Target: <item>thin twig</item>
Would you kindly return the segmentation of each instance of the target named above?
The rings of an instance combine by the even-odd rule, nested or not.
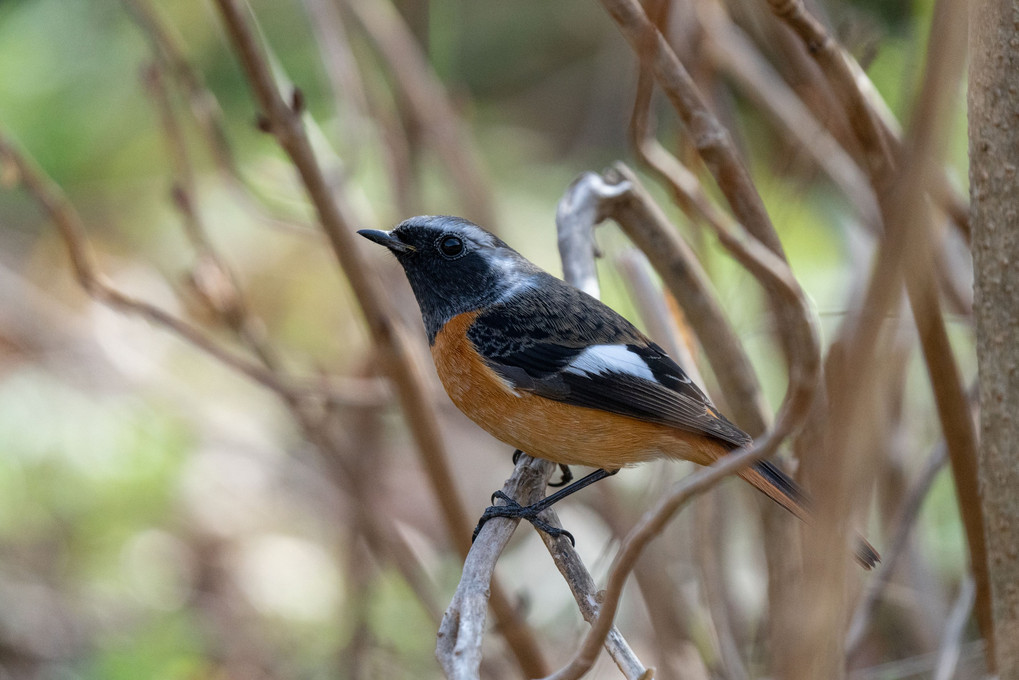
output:
[[[886,663],[867,668],[852,671],[847,675],[847,680],[887,680],[891,678],[897,678],[930,677],[938,662],[938,653],[928,653]],[[971,668],[979,663],[984,653],[984,641],[974,641],[960,646],[960,662],[966,662]],[[965,677],[988,677],[983,674],[975,675]]]
[[[340,266],[350,283],[386,370],[393,382],[452,541],[462,555],[468,554],[471,529],[461,497],[455,486],[439,428],[434,404],[427,389],[423,371],[424,362],[405,328],[392,310],[376,279],[363,263],[353,239],[353,225],[359,224],[345,198],[327,182],[302,124],[299,98],[291,97],[289,104],[281,95],[271,69],[245,10],[234,0],[216,0],[232,44],[241,62],[268,130],[273,134],[296,168]],[[531,674],[540,673],[544,663],[537,642],[499,587],[493,583],[491,603],[502,630],[522,669]]]
[[[239,360],[197,328],[148,303],[135,300],[112,288],[97,269],[81,219],[56,185],[0,133],[0,160],[13,164],[26,188],[45,209],[58,228],[71,257],[76,277],[84,290],[97,301],[125,314],[139,316],[183,339],[231,368],[251,377],[280,397],[310,440],[323,452],[325,460],[336,473],[332,478],[349,493],[353,488],[350,481],[355,477],[344,464],[340,449],[307,414],[309,397],[320,401],[323,397],[364,408],[375,408],[379,405],[378,397],[370,393],[379,389],[373,381],[340,382],[341,390],[320,381],[303,385],[291,377],[283,374],[267,358],[270,352],[259,352],[261,365]],[[359,523],[360,532],[376,553],[390,559],[418,597],[426,611],[435,612],[434,599],[420,578],[425,572],[400,536],[390,536],[389,528],[382,526],[380,513],[366,513]],[[366,394],[358,400],[348,394],[354,391]],[[238,328],[249,324],[241,319]]]
[[[873,615],[906,547],[922,506],[939,472],[947,461],[947,449],[941,441],[928,458],[922,470],[902,504],[883,552],[881,568],[876,572],[854,614],[847,633],[846,650],[846,658],[852,658],[863,639]]]
[[[354,168],[361,150],[366,143],[365,136],[374,137],[375,131],[369,124],[371,115],[369,109],[368,98],[348,36],[348,29],[336,0],[303,0],[321,55],[321,62],[330,86],[335,108],[341,123],[341,137],[346,143],[348,167]]]
[[[460,581],[442,620],[437,637],[436,656],[448,680],[474,680],[479,677],[482,647],[485,631],[489,597],[496,561],[508,543],[520,520],[509,518],[493,518],[483,526],[465,559]],[[552,463],[522,455],[502,491],[522,505],[529,505],[543,498],[545,487],[555,467]],[[543,521],[556,521],[553,509],[547,509],[542,516]]]
[[[600,609],[600,594],[593,578],[573,546],[569,542],[554,538],[543,532],[538,532],[553,558],[556,565],[575,598],[583,618],[588,624],[593,624],[597,617]],[[650,680],[654,670],[646,668],[630,647],[623,636],[616,627],[612,625],[604,641],[604,646],[626,680]],[[549,516],[549,522],[553,527],[561,528],[557,516]]]
[[[181,36],[171,23],[166,21],[150,0],[122,0],[132,17],[151,44],[153,52],[165,70],[176,82],[186,98],[188,107],[211,154],[213,162],[242,207],[263,222],[275,228],[307,236],[319,234],[295,216],[282,217],[270,214],[241,172],[230,144],[222,109],[216,97],[208,88],[200,71],[193,67],[186,54]]]
[[[926,256],[928,215],[925,192],[931,167],[930,157],[937,158],[943,147],[946,104],[958,75],[949,64],[962,59],[957,43],[950,41],[932,52],[905,147],[907,152],[893,164],[899,171],[888,175],[891,182],[878,193],[887,234],[880,247],[868,289],[857,314],[847,318],[837,350],[830,355],[828,364],[832,402],[827,467],[817,478],[817,488],[829,502],[821,505],[823,527],[837,527],[843,524],[856,488],[872,469],[870,462],[873,453],[863,445],[868,419],[867,406],[879,380],[880,364],[874,357],[887,356],[881,332],[884,319],[897,301],[904,272],[908,281],[919,271],[929,269]],[[846,577],[844,565],[829,558],[840,549],[830,535],[808,530],[808,568],[802,590],[803,601],[815,608],[809,620],[805,617],[795,638],[801,649],[812,653],[811,662],[797,669],[794,677],[835,677],[843,671],[842,633],[845,619],[840,601],[825,594],[842,592]],[[940,360],[950,380],[954,359],[924,352],[932,371]],[[875,157],[870,168],[873,182],[880,173],[891,173],[892,162]],[[861,137],[861,142],[875,145],[868,150],[872,157],[884,152],[876,140]],[[929,312],[926,305],[914,305],[914,318]],[[945,421],[946,439],[953,437]],[[983,537],[966,531],[971,540]],[[968,407],[961,408],[968,422]],[[858,120],[855,128],[866,127]],[[859,117],[869,113],[853,111]]]
[[[718,380],[724,398],[737,423],[754,437],[766,429],[770,418],[756,374],[735,332],[722,309],[707,276],[691,249],[683,240],[633,172],[624,164],[617,162],[605,176],[608,182],[628,185],[629,191],[620,195],[612,210],[612,217],[639,249],[643,251],[683,310]],[[689,205],[696,206],[703,219],[713,222],[715,232],[735,230],[731,219],[712,205],[693,178],[676,178],[683,168],[677,164],[676,173],[668,175],[675,181],[672,189],[682,193]]]
[[[716,235],[738,261],[760,281],[775,306],[787,309],[786,317],[796,322],[782,326],[786,344],[791,349],[788,388],[773,429],[759,438],[751,448],[728,455],[707,468],[697,472],[675,485],[627,536],[613,562],[599,616],[570,662],[551,676],[549,680],[577,679],[591,668],[617,610],[623,586],[645,546],[658,535],[676,512],[687,502],[725,477],[775,453],[781,443],[800,429],[809,416],[820,371],[819,340],[808,302],[784,260],[771,249],[744,232],[741,236],[722,230]]]
[[[962,637],[974,605],[975,597],[975,586],[972,578],[966,577],[961,582],[958,595],[944,628],[935,669],[932,676],[933,680],[950,680],[956,676],[956,669],[962,653]]]
[[[172,198],[175,207],[181,216],[185,232],[196,254],[197,260],[190,274],[190,283],[202,300],[240,339],[261,361],[267,370],[276,371],[280,364],[280,358],[265,337],[264,323],[251,314],[235,273],[214,247],[198,207],[197,188],[194,171],[183,130],[179,124],[162,72],[160,62],[156,61],[146,69],[143,77],[156,105],[165,137],[173,175]]]
[[[937,2],[928,43],[939,47],[928,52],[924,78],[916,103],[909,135],[895,155],[844,51],[822,25],[806,11],[801,0],[768,0],[773,12],[798,34],[822,69],[845,108],[864,152],[872,181],[877,188],[886,227],[904,231],[917,230],[920,235],[904,237],[912,242],[911,262],[904,267],[906,284],[948,449],[959,497],[959,510],[964,523],[977,590],[976,616],[986,640],[991,638],[992,625],[983,523],[976,472],[976,435],[965,404],[965,392],[948,339],[931,272],[931,217],[927,203],[909,196],[922,195],[938,183],[931,159],[939,159],[944,151],[946,108],[958,85],[964,60],[965,22],[964,4],[951,0]],[[906,179],[897,179],[892,172],[897,166]],[[913,164],[908,171],[902,166]]]
[[[766,0],[774,14],[798,35],[829,80],[833,91],[848,114],[850,124],[865,153],[866,165],[872,174],[886,176],[891,168],[891,153],[874,109],[870,105],[857,84],[856,75],[850,67],[845,51],[829,34],[823,24],[811,15],[805,8],[802,0]]]
[[[786,135],[804,153],[842,190],[869,230],[876,231],[880,229],[880,215],[876,199],[866,176],[851,157],[813,115],[741,30],[726,17],[721,5],[697,2],[698,14],[707,34],[707,48],[711,57]]]
[[[783,254],[781,244],[751,177],[740,159],[729,134],[702,99],[692,79],[678,59],[666,40],[650,20],[637,0],[602,0],[602,4],[609,13],[646,68],[652,71],[660,86],[686,127],[692,142],[714,178],[737,218],[748,232],[776,254]]]
[[[460,116],[449,101],[441,82],[428,63],[413,35],[390,0],[344,0],[357,20],[375,44],[410,107],[410,111],[451,175],[455,189],[459,193],[467,216],[474,220],[491,228],[496,225],[496,217],[482,164],[470,143],[469,136],[460,126]]]
[[[702,498],[694,506],[694,521],[697,531],[697,561],[704,598],[718,637],[719,653],[726,677],[732,680],[747,680],[751,677],[742,658],[731,618],[732,609],[725,582],[727,572],[720,539],[724,534],[724,513],[719,512],[720,497],[717,491],[712,495]]]
[[[23,185],[42,207],[58,228],[68,251],[75,277],[81,287],[90,297],[116,310],[135,315],[164,328],[231,368],[278,393],[300,399],[304,391],[258,364],[232,352],[200,329],[154,305],[134,298],[114,288],[99,270],[80,218],[57,185],[37,168],[34,162],[22,153],[0,129],[0,157],[18,169],[18,175]]]

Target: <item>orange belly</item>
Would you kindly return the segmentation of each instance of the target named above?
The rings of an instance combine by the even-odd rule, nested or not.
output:
[[[614,469],[659,457],[681,458],[705,465],[727,453],[727,448],[712,439],[674,428],[594,409],[575,406],[551,400],[523,391],[515,391],[487,366],[473,348],[465,333],[478,313],[473,312],[455,316],[437,335],[432,347],[432,353],[438,374],[448,394],[457,407],[476,423],[498,439],[533,456],[559,463]]]

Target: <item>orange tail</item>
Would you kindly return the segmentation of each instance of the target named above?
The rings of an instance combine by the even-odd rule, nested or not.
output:
[[[768,461],[760,461],[751,467],[739,472],[740,476],[780,505],[805,522],[809,520],[808,502],[805,494],[799,486],[776,466]]]
[[[739,475],[758,489],[804,522],[810,522],[809,502],[805,494],[799,486],[776,466],[768,461],[762,461],[749,468],[743,470]],[[858,535],[853,555],[864,569],[872,569],[880,560],[880,555],[866,539]]]

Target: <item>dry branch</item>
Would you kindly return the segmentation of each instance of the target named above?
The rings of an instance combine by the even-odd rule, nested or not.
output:
[[[386,62],[416,121],[420,126],[437,154],[441,157],[452,178],[455,190],[459,192],[467,218],[494,228],[497,223],[482,165],[469,142],[469,135],[461,128],[459,114],[453,107],[445,93],[443,87],[399,13],[389,0],[345,0],[355,17],[376,45],[380,54]]]
[[[734,257],[756,277],[770,296],[775,307],[786,309],[784,316],[793,322],[782,327],[786,344],[791,350],[787,393],[773,429],[757,440],[750,449],[728,455],[708,468],[698,471],[675,485],[627,536],[614,560],[599,614],[579,649],[567,665],[549,677],[549,680],[578,679],[590,669],[612,624],[623,586],[645,546],[658,535],[677,511],[694,496],[710,488],[726,476],[773,454],[784,440],[798,431],[809,417],[820,372],[819,341],[808,302],[784,260],[772,250],[745,232],[741,237],[722,229],[716,235]]]
[[[928,217],[925,192],[929,184],[931,158],[938,156],[947,101],[955,81],[951,70],[941,71],[959,57],[956,43],[949,42],[931,52],[918,107],[908,135],[904,154],[894,162],[881,156],[888,152],[879,136],[874,137],[873,119],[854,83],[853,92],[840,95],[857,107],[849,111],[861,143],[868,147],[872,183],[876,185],[887,234],[880,248],[868,291],[856,315],[847,319],[838,348],[828,360],[829,392],[832,396],[832,418],[824,478],[819,478],[820,492],[833,501],[820,507],[825,526],[836,527],[842,523],[873,454],[864,448],[861,433],[866,432],[866,407],[878,381],[879,362],[874,358],[887,355],[881,334],[884,318],[894,307],[905,271],[922,339],[931,376],[941,370],[944,374],[934,378],[935,395],[940,404],[948,393],[963,395],[960,383],[946,387],[953,379],[954,358],[931,350],[931,339],[945,330],[929,303],[918,304],[920,291],[927,302],[931,298],[921,289],[930,287]],[[843,625],[842,604],[827,599],[827,605],[816,608],[811,618],[802,620],[797,638],[800,649],[813,651],[813,664],[799,669],[797,677],[836,677],[843,672],[840,630]],[[826,558],[839,548],[829,536],[808,532],[808,565],[803,602],[825,602],[826,593],[842,593],[846,577],[844,564]],[[844,75],[836,46],[814,42],[821,65],[832,69],[833,76]],[[954,444],[963,444],[956,452],[961,454],[967,444],[957,437],[966,428],[946,418],[943,423],[951,454]],[[797,28],[816,24],[800,16],[788,5],[782,5]],[[967,531],[973,547],[979,548],[980,536]],[[836,88],[848,86],[841,80],[832,80]],[[960,413],[968,420],[968,409],[963,405]],[[935,20],[935,30],[946,27]],[[925,327],[931,336],[924,339]],[[943,44],[932,37],[932,44]]]
[[[902,264],[907,288],[946,441],[958,492],[960,513],[964,522],[977,589],[976,615],[982,631],[989,640],[991,627],[989,584],[976,467],[976,438],[966,405],[965,391],[947,336],[931,266],[937,236],[929,207],[923,199],[932,186],[937,187],[940,170],[933,165],[943,155],[947,112],[961,74],[965,44],[963,3],[952,0],[940,0],[935,9],[929,44],[938,46],[928,52],[924,77],[907,137],[896,154],[844,51],[821,24],[806,11],[801,0],[768,0],[773,11],[802,39],[842,102],[865,154],[868,169],[881,205],[884,224],[889,232],[882,253],[897,247],[912,248]],[[889,262],[887,274],[894,277],[897,264]],[[868,314],[876,313],[874,307],[864,307]],[[877,270],[871,286],[877,285]],[[886,256],[897,260],[899,255]]]
[[[723,396],[738,424],[754,437],[765,430],[770,419],[757,377],[737,335],[728,320],[707,277],[693,252],[649,195],[634,173],[622,163],[617,163],[605,176],[608,182],[627,186],[629,190],[619,196],[610,214],[627,235],[645,254],[683,310],[719,382]],[[673,184],[674,191],[682,192],[687,204],[695,207],[703,218],[718,225],[716,230],[733,230],[731,220],[713,206],[700,189],[695,179],[688,173]],[[684,170],[677,164],[677,172]]]
[[[903,501],[891,530],[883,552],[881,566],[874,578],[867,586],[863,597],[857,607],[849,626],[845,645],[847,658],[852,658],[857,648],[861,645],[874,613],[907,545],[918,518],[921,507],[935,480],[937,474],[947,461],[947,449],[942,441],[930,455],[923,469]]]
[[[119,311],[140,317],[171,332],[227,366],[277,393],[299,400],[306,389],[282,379],[272,371],[229,350],[204,331],[154,305],[134,298],[114,288],[99,269],[80,218],[57,185],[14,145],[4,132],[0,129],[0,159],[14,167],[22,184],[41,206],[56,225],[67,248],[75,278],[86,293],[99,302]]]
[[[182,38],[174,26],[165,20],[150,0],[121,0],[149,42],[153,53],[163,72],[177,84],[187,101],[188,107],[216,167],[243,207],[260,220],[274,227],[307,235],[317,233],[293,216],[279,217],[267,211],[243,175],[231,147],[222,110],[216,97],[208,88],[200,71],[193,67],[186,54]]]
[[[496,518],[487,522],[478,535],[465,563],[460,583],[443,619],[436,654],[448,678],[477,678],[484,632],[484,602],[497,559],[519,521]],[[597,294],[598,286],[594,263],[593,228],[611,211],[615,198],[628,187],[607,183],[595,173],[585,173],[570,185],[559,204],[557,216],[560,250],[567,281],[575,286],[586,285],[589,293]],[[539,531],[556,565],[573,594],[584,619],[590,623],[597,618],[599,597],[593,579],[574,548],[561,538],[553,538]],[[513,474],[501,491],[525,506],[542,499],[549,477],[556,466],[548,462],[522,455]],[[639,680],[652,674],[635,655],[621,634],[613,627],[604,638],[605,647],[627,680]],[[554,509],[544,512],[543,520],[555,527],[561,527]],[[487,528],[496,522],[499,528],[490,532]]]
[[[360,150],[365,144],[365,136],[374,136],[375,132],[369,123],[371,115],[368,98],[358,64],[349,41],[348,28],[336,0],[303,0],[321,55],[321,61],[330,86],[335,108],[342,122],[341,137],[346,143],[348,167],[355,165]]]
[[[852,158],[813,115],[741,30],[725,17],[720,6],[698,3],[707,38],[708,53],[735,82],[796,146],[816,164],[846,196],[866,227],[872,231],[880,231],[880,214],[876,199],[866,176]]]
[[[333,400],[364,408],[377,408],[377,397],[357,400],[349,398],[349,389],[339,393],[320,384],[319,389],[302,386],[290,376],[283,374],[270,358],[275,354],[267,344],[255,340],[245,330],[252,322],[246,312],[233,320],[232,325],[238,337],[258,355],[262,366],[237,359],[224,347],[205,335],[201,330],[153,305],[133,299],[111,287],[97,269],[81,219],[56,185],[0,133],[0,162],[16,168],[21,181],[58,227],[75,267],[75,274],[84,290],[99,302],[129,316],[138,316],[188,342],[230,368],[247,375],[278,395],[288,408],[306,435],[321,451],[337,485],[349,494],[356,495],[357,487],[352,481],[355,477],[342,457],[343,448],[309,414],[309,401]],[[360,520],[357,524],[360,533],[375,553],[391,561],[418,597],[426,611],[435,612],[432,595],[422,582],[423,569],[399,535],[393,536],[380,520],[382,514],[369,512],[370,502],[353,504]]]
[[[448,680],[473,680],[479,677],[490,589],[497,560],[515,531],[519,519],[493,518],[482,527],[465,560],[460,581],[442,619],[437,638],[436,656]],[[540,500],[544,494],[544,489],[555,466],[547,461],[521,456],[510,478],[503,487],[504,493],[526,506]],[[543,515],[542,520],[558,523],[550,508]]]
[[[454,484],[439,430],[435,408],[427,389],[423,371],[424,360],[409,338],[409,332],[397,319],[376,280],[361,260],[353,238],[353,226],[358,224],[351,208],[326,180],[302,124],[298,97],[290,96],[288,101],[282,96],[246,12],[236,0],[218,0],[217,4],[232,44],[242,64],[269,132],[273,134],[296,168],[334,253],[354,292],[388,374],[393,382],[452,540],[461,554],[466,555],[469,548],[470,527],[460,495]],[[540,673],[544,665],[536,640],[500,589],[492,584],[492,604],[504,634],[522,669],[528,673]]]
[[[637,0],[602,0],[602,4],[611,16],[646,68],[653,72],[657,81],[687,129],[692,143],[710,171],[737,218],[748,232],[774,252],[781,255],[782,247],[755,185],[739,157],[729,134],[703,101],[692,79],[664,37],[650,20]]]
[[[975,596],[975,587],[972,579],[967,577],[961,583],[958,596],[945,625],[939,650],[937,663],[933,675],[933,680],[950,680],[956,676],[956,670],[961,654],[962,638],[974,604]]]

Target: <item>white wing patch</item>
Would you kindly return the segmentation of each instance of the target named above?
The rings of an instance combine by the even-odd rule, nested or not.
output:
[[[632,352],[624,345],[593,345],[585,350],[564,368],[565,372],[588,377],[597,374],[621,373],[641,378],[653,382],[657,382],[651,370],[640,356]]]

